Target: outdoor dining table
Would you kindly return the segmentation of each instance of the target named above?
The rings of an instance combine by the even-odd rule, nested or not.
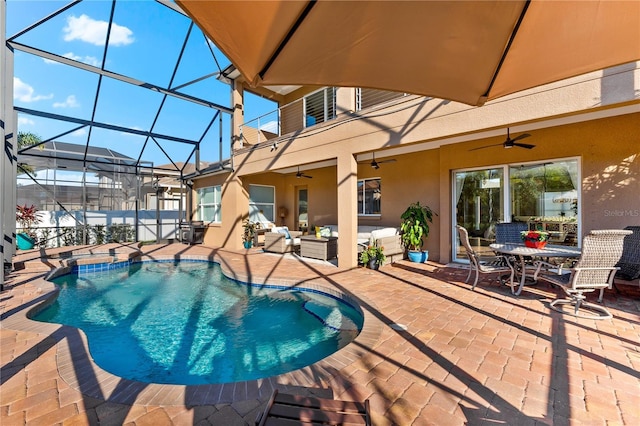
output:
[[[521,270],[519,287],[515,295],[519,296],[525,284],[526,278],[525,257],[556,258],[579,258],[581,254],[581,250],[577,247],[554,245],[547,245],[542,248],[535,248],[527,247],[523,244],[517,243],[500,244],[494,243],[489,246],[494,252],[518,257],[520,264]]]

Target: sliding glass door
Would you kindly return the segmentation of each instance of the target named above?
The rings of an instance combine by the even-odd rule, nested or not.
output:
[[[465,226],[469,234],[471,245],[480,252],[488,254],[492,253],[488,246],[495,240],[495,224],[501,222],[526,222],[530,229],[544,230],[550,233],[550,240],[553,244],[578,245],[580,197],[580,185],[579,164],[577,159],[564,159],[535,163],[496,166],[492,168],[454,171],[452,178],[453,212],[453,261],[465,260],[466,256],[458,241],[455,225]]]
[[[494,238],[494,224],[503,221],[504,215],[504,172],[503,168],[488,169],[454,172],[454,199],[455,225],[460,225],[467,229],[471,244],[479,251],[489,251],[488,246]],[[464,250],[456,239],[456,250],[454,250],[454,260],[465,259]]]

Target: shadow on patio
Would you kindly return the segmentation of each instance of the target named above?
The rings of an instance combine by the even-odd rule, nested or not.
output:
[[[236,252],[175,244],[143,247],[145,257],[157,259],[199,257],[215,259],[230,276],[240,281],[326,287],[350,294],[360,303],[370,327],[362,332],[364,336],[324,361],[283,376],[226,386],[167,386],[139,384],[107,374],[91,363],[84,336],[73,328],[49,325],[47,330],[37,329],[40,323],[16,319],[22,311],[46,295],[46,285],[28,274],[12,275],[2,298],[2,419],[57,421],[74,418],[88,422],[143,422],[233,424],[251,423],[273,387],[296,392],[312,392],[341,399],[370,400],[375,424],[568,424],[577,422],[634,424],[640,422],[636,400],[640,383],[640,326],[638,316],[640,301],[638,289],[625,289],[624,295],[608,291],[604,299],[615,318],[603,321],[579,320],[550,311],[547,305],[557,294],[544,284],[527,288],[519,298],[512,296],[508,288],[482,282],[474,292],[464,282],[467,270],[432,264],[394,263],[376,272],[366,269],[345,270],[264,254],[256,250]],[[45,408],[35,403],[55,394],[59,397]],[[65,352],[71,356],[65,365]]]

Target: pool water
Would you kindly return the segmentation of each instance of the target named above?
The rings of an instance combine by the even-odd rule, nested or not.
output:
[[[363,318],[359,310],[343,301],[317,292],[285,290],[248,285],[228,279],[223,275],[218,264],[207,262],[146,262],[133,264],[127,268],[81,275],[71,274],[53,279],[61,290],[55,302],[32,318],[36,320],[69,325],[82,329],[87,335],[91,355],[99,366],[117,376],[144,382],[188,385],[236,382],[273,376],[304,367],[326,357],[352,341],[361,329]]]

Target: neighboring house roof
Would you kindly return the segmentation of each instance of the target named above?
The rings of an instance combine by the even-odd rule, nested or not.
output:
[[[74,144],[63,142],[51,141],[38,146],[28,147],[18,154],[18,162],[28,164],[36,170],[59,169],[67,169],[71,171],[82,171],[86,157],[88,171],[101,174],[118,172],[123,173],[135,173],[136,159],[127,156],[111,149],[82,144]]]
[[[195,179],[203,177],[209,175],[211,175],[223,172],[228,172],[232,171],[231,159],[227,159],[220,162],[210,163],[205,167],[201,167],[199,172],[195,171],[190,174],[185,174],[184,179]]]
[[[172,163],[158,166],[156,167],[163,170],[161,172],[154,168],[154,173],[158,178],[158,183],[161,188],[179,188],[181,184],[180,181],[179,170],[182,170],[182,175],[186,178],[187,176],[195,174],[197,172],[195,163],[187,163],[186,166],[184,162],[175,162],[175,167]],[[200,170],[208,168],[212,163],[200,161]],[[176,170],[178,174],[164,175],[164,177],[162,172],[170,169]]]

